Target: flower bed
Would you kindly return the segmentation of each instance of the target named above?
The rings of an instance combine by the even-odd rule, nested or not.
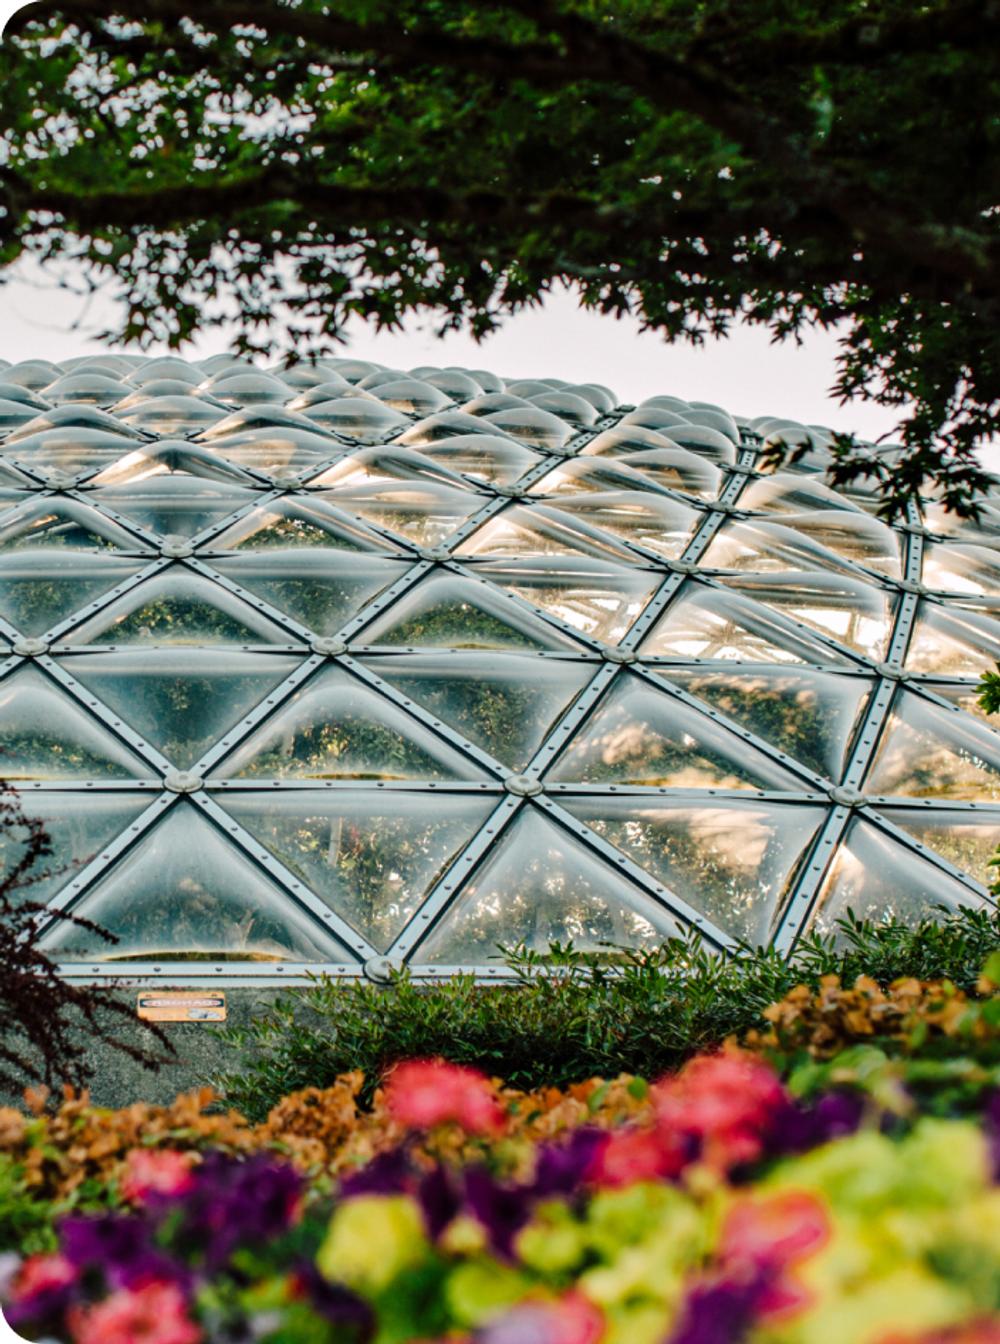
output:
[[[693,1059],[677,1073],[648,1087],[637,1079],[589,1083],[568,1093],[520,1094],[500,1089],[476,1071],[438,1061],[404,1063],[391,1072],[370,1115],[357,1112],[358,1077],[343,1080],[327,1108],[320,1093],[294,1099],[264,1127],[205,1113],[201,1099],[116,1114],[108,1126],[107,1209],[62,1217],[52,1247],[8,1265],[6,1318],[24,1336],[87,1344],[204,1344],[218,1340],[257,1340],[283,1344],[461,1340],[484,1344],[971,1344],[1000,1344],[1000,1193],[992,1093],[983,1087],[960,1093],[951,1115],[928,1115],[900,1081],[868,1087],[857,1067],[795,1096],[763,1054],[797,1038],[794,1070],[829,1067],[845,1054],[813,1041],[818,998],[774,1010],[773,1038]],[[52,1117],[25,1120],[17,1152],[46,1145],[38,1132],[99,1134],[96,1113],[74,1099]],[[939,986],[911,990],[904,1018],[919,1021],[945,991]],[[980,1004],[966,1004],[975,1040],[989,1032]],[[888,1069],[908,1066],[869,1044]],[[943,1015],[953,1032],[960,1017],[953,1008]]]

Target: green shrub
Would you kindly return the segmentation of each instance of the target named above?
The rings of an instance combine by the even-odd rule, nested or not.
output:
[[[964,909],[915,926],[842,921],[836,935],[803,939],[789,960],[774,950],[745,949],[731,956],[710,952],[697,939],[673,940],[653,950],[621,952],[610,966],[606,957],[555,946],[547,957],[521,950],[504,951],[516,984],[483,984],[466,975],[426,986],[402,972],[387,986],[317,979],[313,986],[289,992],[245,1028],[225,1028],[218,1033],[233,1050],[233,1067],[213,1080],[228,1102],[258,1120],[285,1094],[307,1086],[325,1087],[341,1073],[362,1068],[371,1091],[386,1066],[399,1059],[440,1055],[503,1077],[511,1086],[528,1089],[629,1072],[652,1078],[729,1036],[762,1025],[763,1010],[801,982],[815,986],[822,975],[837,974],[846,985],[863,973],[885,986],[901,976],[951,980],[959,989],[972,990],[988,954],[1000,945],[1000,914]]]

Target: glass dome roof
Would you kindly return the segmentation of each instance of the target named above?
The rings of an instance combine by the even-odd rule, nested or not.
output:
[[[503,974],[497,944],[643,945],[692,926],[721,949],[743,940],[790,949],[805,929],[828,929],[843,912],[914,919],[936,907],[987,903],[986,864],[1000,840],[1000,736],[975,705],[975,680],[1000,654],[1000,497],[967,525],[929,503],[925,515],[888,528],[863,490],[838,494],[824,481],[831,432],[774,417],[746,422],[719,407],[664,394],[630,408],[602,386],[426,367],[406,372],[348,358],[264,371],[217,356],[201,364],[170,360],[31,362],[0,368],[0,764],[51,838],[54,856],[29,893],[104,926],[116,942],[54,917],[40,937],[71,976],[279,982],[313,971],[379,977],[402,961],[422,975]],[[777,434],[808,449],[795,467],[762,475],[759,450]],[[5,862],[17,861],[18,835],[7,833]]]

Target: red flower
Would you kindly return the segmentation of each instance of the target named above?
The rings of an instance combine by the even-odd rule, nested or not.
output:
[[[587,1179],[602,1187],[624,1187],[638,1182],[670,1179],[682,1170],[685,1159],[683,1150],[660,1132],[629,1127],[611,1133],[597,1151],[587,1172]]]
[[[191,1188],[193,1181],[192,1169],[193,1161],[191,1154],[172,1150],[133,1149],[127,1154],[124,1171],[118,1182],[123,1199],[131,1203],[141,1204],[152,1194],[171,1197],[183,1195]]]
[[[572,1290],[556,1301],[527,1301],[520,1303],[475,1336],[477,1344],[598,1344],[604,1337],[606,1324],[603,1312],[580,1293]]]
[[[742,1199],[729,1210],[721,1231],[718,1253],[726,1274],[739,1274],[755,1278],[763,1287],[755,1309],[760,1319],[773,1320],[787,1317],[807,1306],[811,1295],[796,1279],[792,1271],[800,1262],[819,1251],[830,1239],[830,1222],[823,1204],[810,1193],[792,1190]]]
[[[69,1314],[71,1336],[75,1344],[198,1344],[203,1338],[201,1328],[188,1316],[184,1296],[175,1284],[150,1283],[137,1290],[123,1289],[113,1293],[104,1300],[88,1308],[73,1308]]]
[[[428,1129],[452,1120],[470,1134],[498,1134],[504,1127],[504,1113],[486,1076],[474,1069],[437,1060],[414,1060],[399,1064],[391,1072],[386,1083],[386,1101],[393,1117],[410,1128]]]
[[[13,1287],[14,1298],[18,1301],[31,1298],[54,1289],[61,1289],[73,1283],[77,1276],[76,1268],[69,1260],[57,1253],[50,1254],[36,1254],[27,1258],[18,1270]]]
[[[721,1054],[698,1056],[688,1062],[679,1073],[658,1083],[653,1090],[659,1129],[676,1141],[680,1135],[698,1139],[704,1159],[725,1169],[759,1158],[771,1120],[788,1105],[788,1099],[776,1073],[749,1053],[730,1051]]]

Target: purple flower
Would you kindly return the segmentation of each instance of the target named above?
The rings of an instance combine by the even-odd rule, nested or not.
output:
[[[182,1199],[171,1204],[171,1215],[177,1219],[171,1235],[186,1252],[201,1252],[208,1269],[222,1267],[239,1246],[263,1244],[285,1233],[297,1219],[301,1203],[303,1180],[289,1164],[274,1161],[261,1154],[240,1161],[220,1153],[209,1153],[197,1169],[192,1186]]]
[[[191,1276],[184,1266],[155,1244],[149,1224],[140,1216],[111,1214],[73,1216],[63,1219],[59,1226],[60,1251],[80,1272],[99,1271],[110,1288],[133,1288],[154,1281],[176,1283],[187,1290]]]
[[[835,1139],[854,1133],[860,1124],[864,1110],[864,1100],[859,1094],[842,1091],[834,1091],[823,1095],[814,1103],[795,1103],[782,1108],[774,1118],[767,1146],[772,1156],[803,1152]]]
[[[429,1237],[433,1240],[440,1235],[460,1210],[462,1203],[462,1191],[455,1178],[443,1165],[439,1164],[421,1179],[416,1192]]]
[[[506,1186],[497,1181],[485,1167],[479,1166],[466,1170],[464,1180],[466,1205],[487,1232],[491,1247],[500,1257],[512,1259],[514,1237],[529,1219],[532,1201],[529,1188],[514,1185]]]
[[[535,1199],[543,1199],[563,1195],[571,1195],[577,1191],[591,1168],[598,1152],[607,1140],[607,1133],[595,1127],[583,1127],[573,1132],[567,1142],[542,1146],[538,1151],[534,1179],[529,1190]]]
[[[341,1180],[340,1193],[342,1198],[368,1194],[395,1194],[404,1192],[411,1185],[412,1169],[407,1148],[403,1145],[378,1154],[366,1163],[361,1169],[346,1176]]]
[[[304,1260],[295,1266],[293,1278],[297,1295],[305,1298],[316,1313],[336,1327],[337,1339],[348,1338],[362,1344],[371,1339],[375,1331],[376,1319],[372,1307],[355,1293],[342,1285],[332,1283],[323,1277],[312,1263]]]
[[[728,1278],[700,1283],[689,1291],[678,1322],[663,1344],[740,1344],[754,1323],[756,1309],[766,1285],[755,1275],[746,1280]]]

